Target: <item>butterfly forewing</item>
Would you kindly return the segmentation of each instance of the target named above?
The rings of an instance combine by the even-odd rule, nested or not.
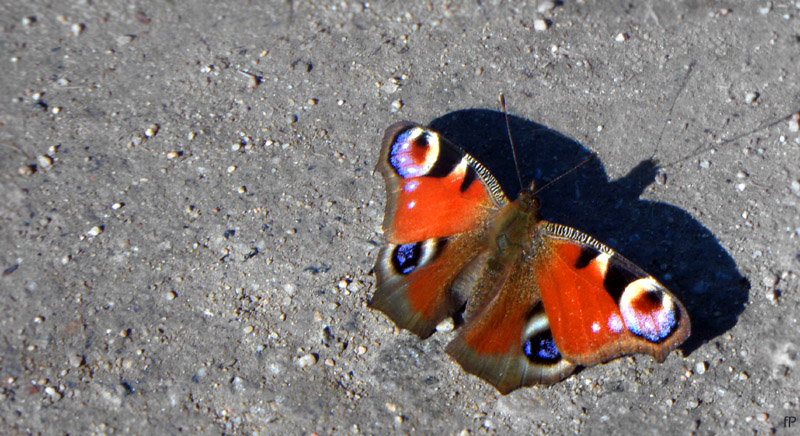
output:
[[[690,335],[689,318],[684,307],[666,288],[637,266],[601,243],[584,234],[566,226],[541,221],[531,235],[532,239],[540,241],[541,253],[535,260],[536,268],[534,272],[556,344],[563,355],[573,363],[587,366],[607,361],[619,356],[636,352],[646,353],[661,361]]]
[[[387,210],[383,225],[383,229],[389,242],[399,244],[415,243],[426,239],[447,237],[480,227],[507,201],[494,177],[472,157],[437,133],[415,124],[404,122],[390,126],[385,135],[377,168],[385,178],[387,192]]]

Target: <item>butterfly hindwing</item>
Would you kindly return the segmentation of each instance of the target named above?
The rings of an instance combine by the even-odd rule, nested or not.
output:
[[[430,239],[410,244],[389,244],[380,251],[375,268],[378,283],[378,287],[369,305],[385,313],[400,327],[411,331],[423,338],[429,337],[438,324],[456,311],[465,301],[457,295],[449,291],[459,272],[479,251],[477,244],[481,240],[468,232],[449,238]]]
[[[504,394],[520,387],[536,384],[550,384],[560,381],[574,371],[575,365],[563,358],[554,343],[547,318],[533,278],[533,264],[524,262],[524,254],[512,248],[510,253],[500,251],[500,256],[484,257],[484,263],[479,273],[469,273],[473,278],[472,286],[477,291],[468,302],[465,314],[466,322],[455,339],[447,346],[447,351],[466,371],[486,380]],[[518,261],[504,262],[509,254],[515,255]],[[470,265],[475,271],[479,269],[477,265]]]
[[[567,226],[540,221],[533,236],[541,241],[542,253],[536,260],[535,276],[556,345],[564,357],[574,363],[586,366],[608,361],[619,356],[634,353],[646,353],[661,361],[691,334],[688,315],[684,307],[666,288],[636,265],[592,238]]]

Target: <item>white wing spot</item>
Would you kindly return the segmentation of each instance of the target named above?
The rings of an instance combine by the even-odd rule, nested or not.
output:
[[[615,313],[609,317],[608,322],[608,329],[614,333],[619,333],[623,330],[624,325],[621,318]]]

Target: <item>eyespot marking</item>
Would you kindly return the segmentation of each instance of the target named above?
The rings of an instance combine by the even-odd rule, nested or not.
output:
[[[439,157],[440,149],[438,136],[427,130],[420,127],[412,127],[402,132],[397,135],[389,150],[389,165],[403,178],[413,178],[427,175],[431,170]]]
[[[633,333],[644,338],[653,343],[657,343],[667,338],[675,331],[679,324],[679,312],[673,299],[668,293],[664,292],[663,287],[650,277],[632,281],[625,289],[621,297],[619,306],[626,327]]]

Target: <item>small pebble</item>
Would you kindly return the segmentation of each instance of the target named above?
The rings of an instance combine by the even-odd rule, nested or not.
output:
[[[625,33],[620,33],[615,36],[615,41],[619,42],[623,42],[628,40],[629,38],[629,36]]]
[[[548,12],[555,8],[555,1],[545,0],[539,2],[537,9],[539,13],[543,13]]]
[[[701,375],[705,373],[707,369],[708,364],[705,362],[698,362],[695,366],[695,371],[696,373]]]
[[[99,235],[104,232],[104,226],[93,226],[87,233],[87,235],[91,237],[95,237]]]
[[[72,24],[70,30],[71,28],[70,35],[73,36],[78,36],[82,34],[85,29],[85,24],[76,23]]]
[[[743,192],[745,190],[746,186],[746,184],[742,183],[736,185],[736,189],[740,192]]]
[[[41,155],[37,157],[37,162],[40,168],[44,170],[47,170],[53,167],[53,158],[47,155]]]
[[[436,331],[444,333],[453,331],[455,327],[454,321],[452,317],[448,317],[437,325],[436,327]]]
[[[794,113],[790,118],[788,127],[791,132],[796,132],[800,131],[800,112],[796,113]]]
[[[548,22],[544,19],[542,18],[538,18],[534,20],[533,25],[535,31],[544,31],[548,29],[549,27]]]
[[[311,366],[315,365],[317,362],[317,358],[314,354],[310,353],[308,353],[301,357],[296,360],[297,365],[302,369]]]
[[[367,352],[367,348],[364,346],[362,345],[357,347],[356,352],[359,355],[363,355]]]
[[[745,95],[745,102],[749,104],[755,104],[757,101],[760,95],[758,92],[750,92]]]
[[[254,331],[254,327],[251,325],[249,325],[243,328],[243,332],[246,334],[249,334],[253,332]]]
[[[403,106],[403,101],[398,99],[398,100],[393,101],[391,104],[392,112],[396,112],[400,110]]]
[[[37,19],[35,16],[27,16],[29,17],[24,17],[21,22],[24,26],[29,27],[35,23],[36,23]]]
[[[159,125],[154,123],[145,131],[145,137],[150,138],[154,136],[159,132],[160,127]]]

